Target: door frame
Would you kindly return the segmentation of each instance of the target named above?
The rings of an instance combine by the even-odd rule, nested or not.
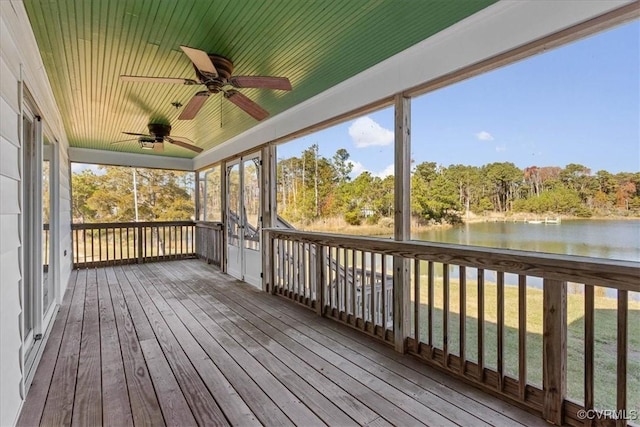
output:
[[[244,166],[245,162],[257,159],[257,167],[258,167],[256,179],[261,193],[262,179],[262,155],[261,151],[255,151],[243,156],[241,156],[225,162],[224,168],[225,180],[224,194],[225,200],[225,210],[224,214],[225,222],[225,235],[227,236],[226,247],[226,273],[238,279],[262,289],[262,262],[255,262],[251,265],[260,269],[256,275],[247,274],[247,251],[251,250],[245,247],[245,235],[244,230],[246,226],[246,218],[244,214],[245,192],[245,185],[244,180],[245,170]],[[231,179],[229,179],[231,169],[237,165],[238,166],[239,180],[239,205],[241,212],[238,212],[238,220],[239,224],[238,237],[238,245],[233,245],[229,236],[232,224],[230,220],[230,212],[232,207],[229,199]],[[259,240],[257,245],[257,250],[258,254],[262,255],[262,197],[258,197],[258,202],[260,205],[258,211],[258,232]],[[233,264],[234,258],[238,258],[238,264]],[[234,256],[234,251],[237,247],[238,254]]]

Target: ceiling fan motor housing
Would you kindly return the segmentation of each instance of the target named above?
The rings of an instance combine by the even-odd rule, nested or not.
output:
[[[207,54],[217,71],[218,75],[217,77],[210,76],[203,73],[194,65],[195,72],[199,80],[212,92],[218,92],[223,86],[227,84],[229,79],[230,79],[234,69],[233,62],[227,58],[216,54]]]
[[[149,123],[148,127],[150,135],[153,137],[155,142],[162,142],[166,136],[170,136],[171,126],[167,124],[159,124]]]

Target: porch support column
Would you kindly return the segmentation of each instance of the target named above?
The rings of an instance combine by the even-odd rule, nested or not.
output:
[[[399,241],[405,241],[410,239],[410,133],[410,113],[411,99],[400,93],[395,95],[395,144],[394,167],[395,174],[394,189],[394,240]],[[393,320],[394,342],[396,351],[405,353],[407,349],[407,338],[410,332],[410,260],[399,256],[394,256],[393,264],[394,268],[393,291]]]
[[[261,207],[262,229],[275,227],[276,223],[276,196],[275,191],[276,175],[276,148],[275,144],[270,144],[262,148],[261,157],[262,161],[261,176]],[[261,236],[262,264],[262,290],[269,293],[273,284],[271,282],[272,276],[272,247],[268,232],[263,231]]]
[[[543,411],[543,417],[552,424],[563,425],[563,404],[566,392],[567,374],[567,282],[555,280],[544,279],[543,286],[543,390],[544,394]]]
[[[194,173],[195,173],[195,221],[199,221],[200,219],[200,214],[202,207],[200,203],[200,172],[196,170]]]
[[[223,159],[220,163],[221,174],[220,177],[220,192],[219,190],[220,198],[222,229],[222,250],[220,256],[220,267],[222,272],[227,273],[227,249],[228,229],[227,206],[227,163]]]

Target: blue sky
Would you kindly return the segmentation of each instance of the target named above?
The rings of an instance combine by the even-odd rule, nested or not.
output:
[[[511,161],[521,168],[529,166],[564,166],[570,163],[580,163],[596,171],[603,169],[614,172],[640,172],[640,21],[630,23],[590,37],[414,99],[412,103],[412,157],[416,162],[433,161],[446,166],[459,163],[478,166],[493,162]],[[278,158],[296,155],[312,144],[319,143],[321,155],[331,157],[339,147],[348,149],[357,172],[368,170],[380,177],[393,172],[393,115],[391,107],[282,145],[278,147]]]

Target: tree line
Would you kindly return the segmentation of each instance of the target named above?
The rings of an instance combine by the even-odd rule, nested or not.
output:
[[[118,222],[133,222],[136,218],[136,206],[139,221],[167,221],[192,219],[194,212],[194,201],[193,192],[194,174],[189,172],[110,166],[99,166],[97,173],[88,168],[72,175],[72,210],[73,221],[77,223]]]
[[[495,212],[506,214],[520,212],[525,213],[589,217],[593,215],[640,215],[640,172],[623,172],[615,174],[602,170],[593,173],[588,167],[578,164],[569,164],[564,167],[548,166],[532,166],[522,169],[510,162],[496,162],[481,166],[455,165],[444,166],[428,161],[413,165],[411,177],[411,216],[420,224],[439,223],[459,223],[469,213],[480,215]],[[339,149],[331,159],[320,155],[318,145],[314,144],[297,156],[279,159],[277,170],[277,194],[279,214],[290,221],[308,223],[321,218],[341,216],[350,224],[357,225],[365,221],[373,224],[393,216],[394,176],[378,177],[366,171],[351,179],[353,163],[349,161],[350,155],[346,149]]]

